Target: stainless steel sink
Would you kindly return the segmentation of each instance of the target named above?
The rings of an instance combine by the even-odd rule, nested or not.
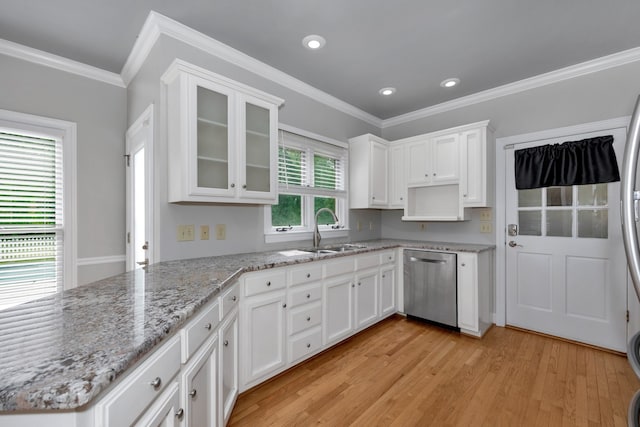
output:
[[[299,249],[301,251],[318,254],[329,254],[345,252],[366,248],[367,247],[363,245],[351,244],[341,244],[339,245],[328,246],[323,248],[309,249]]]

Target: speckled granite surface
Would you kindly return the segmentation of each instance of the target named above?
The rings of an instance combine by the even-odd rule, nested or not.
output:
[[[399,240],[362,241],[366,248],[339,254],[284,256],[279,251],[243,254],[165,262],[150,266],[146,271],[136,270],[6,310],[0,311],[0,412],[79,408],[91,402],[115,380],[163,340],[174,333],[204,304],[217,296],[221,289],[233,283],[244,272],[252,271],[402,246],[435,250],[480,252],[494,247],[489,245],[472,245],[436,242],[419,242]]]

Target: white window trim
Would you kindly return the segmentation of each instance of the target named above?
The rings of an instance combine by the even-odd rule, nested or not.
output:
[[[319,224],[318,228],[323,239],[329,239],[347,237],[349,236],[349,197],[348,190],[349,186],[348,153],[348,143],[340,141],[310,132],[284,124],[279,124],[279,129],[308,138],[316,140],[346,150],[344,158],[344,180],[345,196],[342,202],[344,206],[340,206],[337,210],[336,214],[343,228],[337,229],[333,229],[329,226]],[[264,224],[265,243],[272,243],[307,240],[311,241],[313,238],[313,222],[304,227],[296,227],[290,231],[284,232],[274,232],[271,223],[271,205],[266,205],[263,210]],[[313,152],[322,155],[334,156],[334,154],[329,150],[318,147],[313,147]],[[322,189],[313,190],[313,193],[319,196],[324,195]],[[278,194],[289,194],[285,189],[281,191],[279,184]],[[305,211],[311,211],[311,207],[305,206]],[[301,192],[292,191],[293,194],[300,194]],[[336,203],[341,203],[338,199]]]
[[[77,203],[76,161],[77,131],[76,123],[0,109],[0,127],[7,129],[13,129],[18,133],[27,131],[42,135],[53,136],[62,139],[63,167],[63,213],[64,223],[63,227],[64,233],[64,290],[77,287],[77,223],[76,219]]]

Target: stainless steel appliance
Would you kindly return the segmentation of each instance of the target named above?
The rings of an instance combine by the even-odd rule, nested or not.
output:
[[[414,317],[457,329],[457,261],[456,254],[439,252],[415,250],[404,250],[404,306],[407,316]]]
[[[637,100],[628,131],[621,174],[621,211],[623,240],[630,274],[637,297],[640,299],[640,250],[638,239],[636,223],[639,221],[638,204],[640,200],[640,191],[636,190],[636,176],[640,146],[640,95]],[[640,331],[629,340],[627,355],[629,361],[636,375],[640,378]],[[630,402],[628,412],[628,426],[638,426],[640,417],[640,390],[638,390]]]

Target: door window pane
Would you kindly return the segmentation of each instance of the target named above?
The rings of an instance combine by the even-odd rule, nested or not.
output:
[[[601,184],[595,184],[583,185],[577,186],[578,190],[578,206],[603,206],[607,205],[608,201],[608,185],[605,183]]]
[[[569,186],[569,187],[563,186],[565,187],[549,187],[546,192],[547,206],[572,206],[573,202],[572,197],[573,191],[573,187]]]
[[[273,205],[271,209],[272,222],[272,226],[276,227],[285,226],[302,226],[302,196],[298,195],[293,195],[279,194],[279,200],[277,205]]]
[[[542,205],[542,189],[536,189],[518,190],[518,207],[538,207]]]
[[[552,211],[547,211],[546,216],[546,225],[547,229],[546,236],[568,237],[572,237],[572,210],[556,210]]]
[[[522,235],[541,236],[541,220],[542,216],[540,210],[533,211],[519,211],[519,225],[520,229],[519,234]]]
[[[578,210],[578,237],[587,238],[608,238],[608,209],[595,209],[591,210]]]

